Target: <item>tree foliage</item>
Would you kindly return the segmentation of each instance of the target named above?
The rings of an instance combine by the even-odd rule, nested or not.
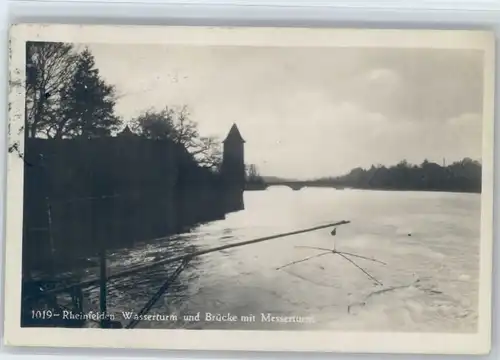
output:
[[[421,165],[411,165],[406,161],[402,161],[394,166],[386,167],[381,165],[377,166],[372,165],[369,169],[355,168],[345,175],[339,177],[322,179],[317,181],[326,182],[330,182],[339,185],[365,189],[421,190],[444,191],[471,192],[481,192],[481,164],[469,158],[464,158],[463,160],[455,162],[447,166],[443,166],[425,160]]]
[[[247,183],[264,183],[264,180],[260,174],[258,169],[256,165],[255,164],[251,164],[246,166],[246,179]]]
[[[48,126],[57,121],[57,111],[60,100],[60,90],[64,85],[68,83],[74,74],[77,55],[74,50],[73,45],[65,43],[45,42],[28,42],[26,46],[26,80],[25,84],[26,104],[26,131],[28,137],[35,137],[41,133],[44,133]]]
[[[134,132],[144,137],[152,139],[170,139],[175,143],[181,145],[190,153],[200,166],[218,170],[222,160],[222,154],[220,142],[214,137],[204,137],[200,135],[197,123],[190,119],[190,115],[187,106],[177,109],[171,108],[167,106],[160,111],[148,110],[133,120],[131,126]]]
[[[95,66],[95,61],[88,48],[79,54],[72,44],[47,42],[28,42],[27,46],[26,61],[26,131],[27,137],[53,137],[57,138],[81,136],[91,137],[110,134],[119,125],[119,119],[114,116],[115,92],[113,87],[105,83]]]
[[[107,84],[100,76],[98,70],[95,66],[95,59],[87,48],[79,56],[74,74],[70,80],[61,90],[61,99],[60,118],[51,127],[52,132],[54,137],[72,137],[81,136],[86,138],[90,138],[111,135],[112,131],[117,130],[120,124],[120,120],[114,113],[115,99],[116,101],[115,88],[111,85]]]

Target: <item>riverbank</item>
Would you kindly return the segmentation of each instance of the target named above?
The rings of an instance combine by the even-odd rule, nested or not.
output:
[[[369,188],[365,187],[360,187],[337,185],[332,185],[331,187],[322,185],[317,186],[304,186],[303,188],[331,189],[342,190],[349,190],[351,189],[369,191],[382,191],[419,192],[433,192],[465,194],[481,194],[481,191],[471,190],[464,190],[442,189],[431,188],[425,189],[417,188],[419,189],[406,188],[408,189],[403,189],[384,187],[373,187]],[[284,185],[265,184],[267,185],[251,186],[245,187],[245,191],[264,191],[271,187],[283,186]]]

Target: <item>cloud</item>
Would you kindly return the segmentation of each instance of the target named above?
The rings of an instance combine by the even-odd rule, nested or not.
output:
[[[104,75],[126,93],[137,92],[138,87],[154,89],[138,99],[145,105],[139,106],[126,97],[117,105],[123,113],[132,112],[136,108],[146,108],[161,102],[188,100],[194,108],[201,102],[211,100],[245,101],[256,107],[272,106],[274,99],[298,88],[307,91],[319,91],[329,94],[332,102],[355,102],[372,112],[382,112],[394,119],[405,118],[420,121],[442,121],[466,113],[479,113],[482,106],[482,53],[478,51],[443,49],[327,48],[316,48],[198,47],[139,45],[131,52],[129,46],[104,44],[90,46]]]
[[[366,77],[369,83],[378,86],[385,88],[391,89],[398,89],[401,82],[400,76],[394,71],[389,69],[376,69],[369,71]]]
[[[425,158],[440,162],[443,157],[455,160],[466,156],[477,157],[481,150],[482,82],[482,53],[468,50],[354,48],[315,48],[197,47],[139,45],[131,50],[130,46],[102,44],[90,46],[102,75],[122,93],[133,94],[120,99],[116,110],[125,118],[130,118],[150,107],[162,108],[166,105],[188,105],[203,134],[224,137],[233,122],[237,123],[246,141],[246,155],[248,163],[257,163],[263,173],[284,176],[321,176],[342,173],[354,167],[396,163],[403,159],[419,163]]]

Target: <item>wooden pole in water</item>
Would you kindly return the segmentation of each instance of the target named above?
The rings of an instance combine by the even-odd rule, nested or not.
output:
[[[105,210],[104,212],[110,216],[110,219],[101,219],[100,224],[99,253],[99,267],[100,307],[100,311],[101,315],[104,315],[100,322],[101,324],[101,328],[110,328],[110,322],[107,316],[107,283],[108,279],[107,270],[107,249],[109,246],[108,239],[112,238],[113,236],[111,229],[114,210],[113,197],[106,197],[100,200],[101,208]]]
[[[349,221],[341,221],[335,223],[327,224],[285,233],[282,233],[260,238],[225,245],[194,252],[189,254],[181,255],[169,258],[149,264],[142,265],[134,267],[128,270],[113,274],[107,277],[107,281],[114,279],[134,274],[141,271],[161,265],[168,264],[187,259],[191,259],[195,257],[231,248],[239,247],[271,240],[285,237],[314,231],[334,226],[338,226],[351,223]],[[83,288],[95,285],[100,283],[100,279],[93,279],[60,288],[46,291],[44,294],[48,295],[65,291],[74,287],[79,286]]]
[[[56,257],[55,244],[53,234],[52,215],[52,211],[51,204],[48,196],[47,195],[46,200],[47,221],[48,223],[48,234],[49,238],[50,250],[51,261],[50,265],[51,277],[55,277],[57,271],[57,267],[56,263],[57,261]]]
[[[100,251],[100,274],[99,283],[100,289],[99,306],[101,315],[105,315],[107,311],[107,286],[106,251],[104,246],[101,242]],[[100,323],[101,327],[102,328],[106,327],[106,318],[107,317],[103,316]]]
[[[135,273],[155,266],[167,264],[186,259],[190,259],[199,256],[214,252],[228,249],[262,242],[280,238],[309,232],[333,226],[337,226],[350,223],[350,221],[343,221],[332,224],[328,224],[300,230],[284,233],[269,236],[225,245],[195,252],[188,254],[182,255],[161,260],[152,264],[140,265],[125,271],[109,276],[108,280],[125,276],[130,275]]]
[[[89,152],[90,160],[90,176],[92,188],[91,189],[91,197],[95,199],[91,200],[92,238],[97,248],[99,259],[99,274],[98,278],[99,290],[99,308],[100,314],[105,315],[107,310],[107,284],[106,241],[108,235],[106,231],[106,219],[103,219],[102,215],[105,211],[105,200],[103,196],[105,193],[102,184],[103,180],[98,178],[97,173],[102,170],[99,156],[97,156],[95,146],[99,144],[94,144],[93,151]],[[102,316],[100,323],[100,328],[106,328],[106,317]],[[88,139],[85,145],[91,145]]]

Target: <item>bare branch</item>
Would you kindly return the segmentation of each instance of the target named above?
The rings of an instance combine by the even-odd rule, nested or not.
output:
[[[187,107],[184,106],[179,109],[166,107],[160,111],[148,110],[133,120],[132,125],[133,130],[142,136],[153,139],[170,139],[175,143],[183,146],[187,151],[200,166],[216,170],[218,169],[222,161],[221,143],[215,137],[204,137],[200,136],[197,123],[189,118],[190,115]]]
[[[342,253],[342,254],[360,258],[371,261],[379,263],[384,265],[388,265],[386,263],[376,259],[372,258],[370,258],[355,254],[347,252],[341,251],[331,250],[324,248],[319,247],[301,246],[296,246],[296,248],[305,248],[318,250],[331,251],[334,253]]]
[[[278,270],[279,270],[292,265],[307,261],[308,260],[319,257],[329,254],[332,254],[332,251],[329,251],[322,253],[311,256],[303,259],[286,264],[275,269]]]
[[[352,260],[347,257],[341,253],[337,252],[339,255],[351,263],[365,274],[372,280],[378,284],[379,285],[383,286],[383,285],[380,281],[375,278],[364,269],[358,265]]]
[[[371,261],[379,263],[385,265],[387,265],[387,263],[381,261],[373,258],[370,258],[359,255],[354,254],[346,252],[340,252],[336,251],[339,253],[344,254],[342,255],[347,255],[360,258]]]
[[[59,91],[70,79],[73,75],[75,67],[77,54],[75,52],[72,44],[48,42],[27,42],[26,67],[26,105],[27,135],[31,137],[46,133],[53,127],[53,122],[59,119],[49,114],[60,106],[56,96]]]

